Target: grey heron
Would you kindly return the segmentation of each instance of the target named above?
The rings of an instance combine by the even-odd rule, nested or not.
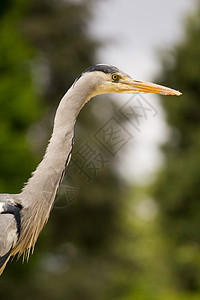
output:
[[[24,254],[28,260],[30,252],[33,252],[38,236],[48,219],[53,205],[57,190],[62,179],[66,168],[70,161],[74,140],[74,130],[76,121],[78,114],[84,105],[93,97],[100,94],[113,93],[128,93],[132,94],[139,93],[153,93],[165,95],[181,95],[181,93],[175,90],[151,83],[132,79],[131,77],[114,66],[102,64],[98,64],[87,69],[77,78],[71,87],[62,98],[57,109],[54,121],[53,132],[46,150],[44,157],[32,175],[19,194],[0,194],[0,274],[2,273],[8,261],[11,256]]]

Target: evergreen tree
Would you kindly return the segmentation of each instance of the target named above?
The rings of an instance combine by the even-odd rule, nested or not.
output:
[[[200,254],[199,250],[200,246],[200,191],[199,187],[200,179],[200,103],[199,99],[200,91],[200,78],[199,74],[200,66],[200,28],[199,24],[200,16],[200,2],[197,1],[198,5],[194,15],[188,18],[186,26],[185,36],[183,41],[179,43],[171,53],[166,53],[163,63],[163,70],[160,83],[178,88],[183,94],[180,99],[167,99],[161,102],[165,108],[171,132],[170,138],[163,148],[166,160],[165,165],[156,182],[154,194],[155,198],[160,209],[160,221],[162,225],[163,233],[168,243],[169,248],[168,265],[171,269],[171,276],[174,288],[181,291],[185,291],[191,293],[199,293],[200,287],[200,267],[198,262],[200,258]],[[192,299],[191,294],[188,299]]]
[[[29,169],[33,168],[36,162],[33,154],[30,149],[30,145],[27,134],[27,130],[30,125],[39,118],[42,107],[39,103],[34,90],[31,74],[31,61],[34,56],[34,50],[22,37],[17,29],[18,20],[21,15],[23,15],[24,7],[23,1],[18,1],[17,4],[10,1],[3,1],[0,6],[0,157],[1,161],[0,166],[0,188],[1,192],[19,192],[22,187],[22,183],[26,180],[29,175]]]

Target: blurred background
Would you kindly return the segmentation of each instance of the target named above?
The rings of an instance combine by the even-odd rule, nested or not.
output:
[[[70,299],[171,300],[193,300],[200,299],[200,96],[200,0],[139,1],[39,0],[0,1],[0,192],[18,193],[40,161],[51,133],[54,115],[60,99],[76,78],[86,67],[98,63],[113,64],[137,79],[153,81],[179,90],[184,94],[180,97],[161,97],[150,95],[132,97],[128,96],[106,95],[97,97],[84,107],[79,116],[76,128],[75,145],[71,162],[59,191],[49,220],[41,234],[28,264],[16,259],[9,263],[0,279],[0,299]],[[109,143],[105,142],[103,132],[107,132]],[[86,150],[87,158],[83,154]]]

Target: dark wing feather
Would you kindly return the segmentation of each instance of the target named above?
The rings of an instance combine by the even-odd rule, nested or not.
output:
[[[13,243],[10,249],[5,255],[1,256],[0,257],[0,271],[1,269],[4,265],[8,259],[11,253],[13,247]]]
[[[18,239],[18,233],[16,221],[14,215],[10,214],[0,214],[0,276],[3,271],[10,257],[12,250]]]

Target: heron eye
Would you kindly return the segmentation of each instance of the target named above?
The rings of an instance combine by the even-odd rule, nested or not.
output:
[[[119,77],[117,74],[113,74],[112,77],[113,80],[115,81],[120,78]]]

